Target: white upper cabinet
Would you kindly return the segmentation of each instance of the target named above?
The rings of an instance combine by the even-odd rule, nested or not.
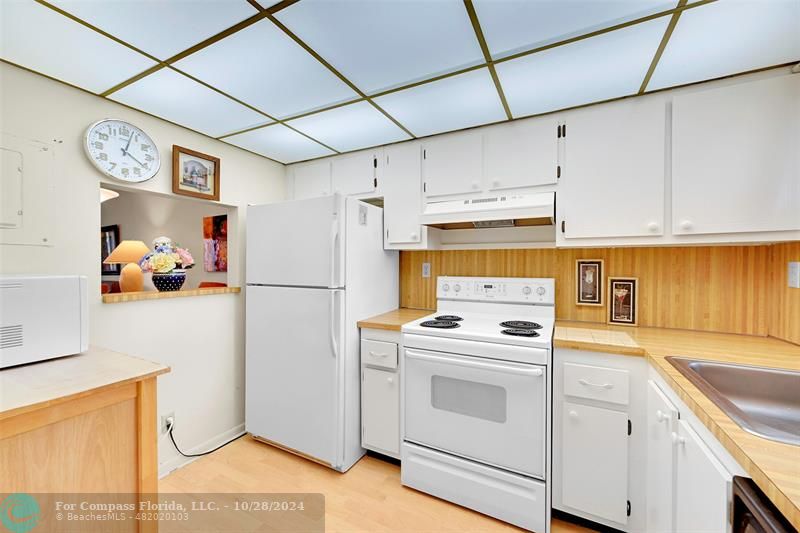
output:
[[[424,193],[426,197],[432,197],[443,196],[473,192],[479,192],[482,188],[482,136],[480,132],[471,131],[464,133],[454,134],[427,140],[422,145],[423,154],[422,169],[422,175],[424,186]]]
[[[559,242],[568,246],[562,239],[585,238],[640,237],[662,235],[664,231],[665,124],[666,108],[662,99],[644,97],[575,111],[566,117],[564,145],[564,157],[558,195]]]
[[[732,476],[685,420],[679,420],[677,429],[674,435],[677,449],[676,453],[677,473],[675,497],[675,532],[687,532],[691,531],[713,533],[724,533],[729,531],[728,514],[731,490]]]
[[[377,174],[379,150],[368,150],[332,158],[331,167],[333,192],[345,195],[358,195],[376,192],[378,184]]]
[[[673,104],[672,171],[672,232],[677,235],[782,231],[800,229],[800,75],[789,75],[675,96]]]
[[[384,218],[385,248],[411,248],[424,246],[427,229],[420,225],[419,216],[421,212],[422,187],[421,182],[421,149],[419,143],[411,142],[388,146],[384,150],[384,168],[381,187],[384,194]]]
[[[559,125],[556,118],[542,118],[534,120],[519,121],[487,128],[484,132],[483,146],[484,150],[484,175],[486,179],[486,187],[490,190],[510,189],[553,184],[557,183],[558,167],[559,137],[557,133]]]
[[[296,165],[291,168],[292,198],[296,200],[319,197],[331,194],[331,163],[330,159],[325,159],[321,161],[314,161],[307,163]]]

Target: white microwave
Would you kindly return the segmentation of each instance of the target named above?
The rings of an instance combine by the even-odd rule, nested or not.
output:
[[[0,369],[84,352],[88,349],[88,311],[87,280],[85,276],[21,276],[0,276]]]

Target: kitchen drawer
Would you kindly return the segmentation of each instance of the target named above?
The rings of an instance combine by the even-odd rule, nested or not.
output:
[[[402,484],[466,507],[532,531],[545,532],[547,516],[546,503],[546,486],[544,482],[497,469],[430,449],[404,442],[402,446],[401,480]]]
[[[398,346],[394,343],[362,339],[361,342],[361,358],[362,364],[391,369],[397,368],[397,358]]]
[[[572,363],[564,363],[564,384],[564,394],[572,397],[583,398],[621,405],[629,405],[629,371],[626,370]]]

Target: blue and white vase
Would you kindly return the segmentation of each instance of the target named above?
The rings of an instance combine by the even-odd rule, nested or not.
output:
[[[186,279],[186,271],[183,269],[175,269],[168,273],[152,273],[152,281],[157,290],[161,292],[176,291],[180,290]]]

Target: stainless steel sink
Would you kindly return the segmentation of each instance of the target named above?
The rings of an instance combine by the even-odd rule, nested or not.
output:
[[[670,363],[714,402],[721,409],[744,429],[749,432],[768,439],[790,444],[800,446],[800,372],[753,366],[693,359],[671,356],[666,358]]]

